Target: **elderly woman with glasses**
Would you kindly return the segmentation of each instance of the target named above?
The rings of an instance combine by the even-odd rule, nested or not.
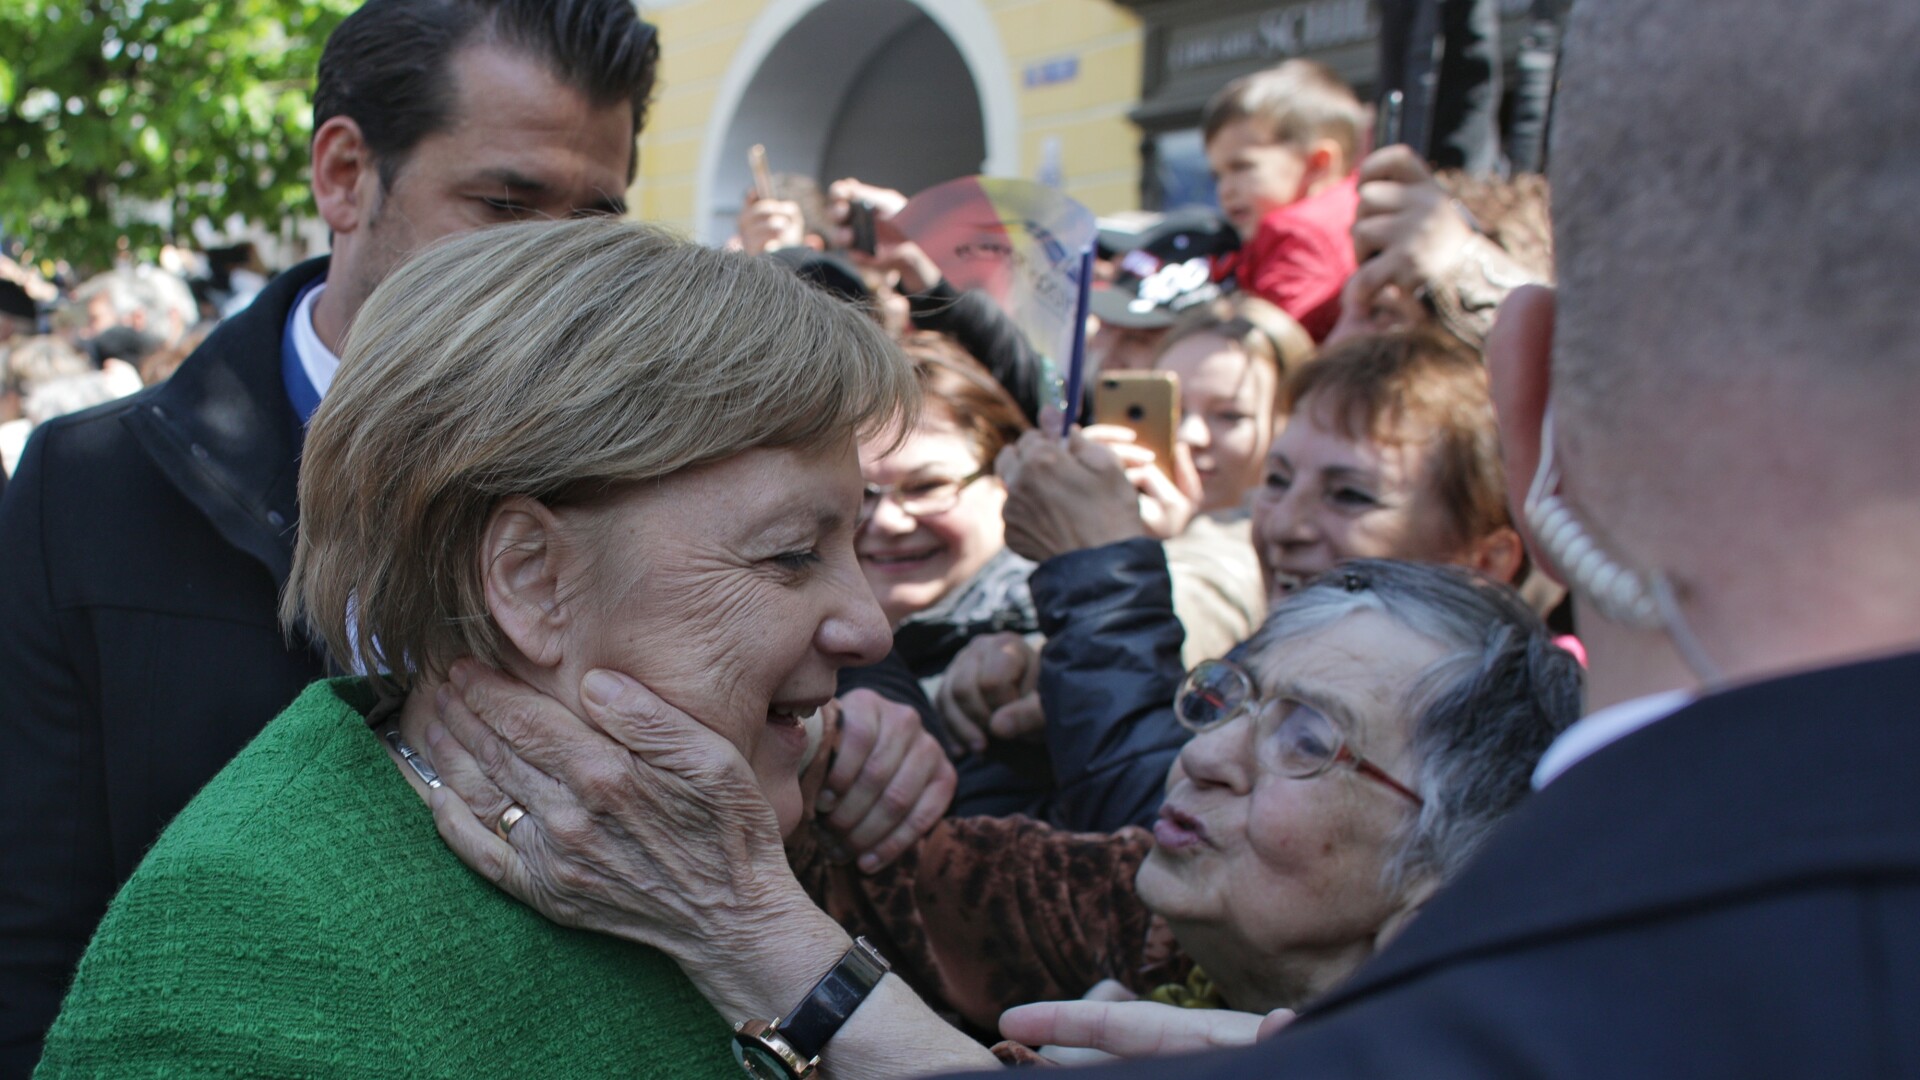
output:
[[[806,890],[849,931],[866,935],[922,995],[978,1030],[991,1031],[1009,1006],[1079,996],[1105,979],[1158,1001],[1259,1013],[1305,1004],[1347,976],[1454,874],[1527,792],[1538,756],[1578,714],[1580,669],[1515,593],[1455,567],[1361,560],[1313,580],[1283,598],[1235,662],[1205,662],[1188,675],[1175,712],[1195,733],[1170,771],[1167,801],[1152,831],[1130,828],[1111,835],[1068,833],[1025,819],[948,819],[878,876],[851,875],[814,857],[803,833],[791,854]],[[677,838],[689,865],[676,867],[626,827],[647,817],[637,806],[618,813],[606,832],[565,850],[515,848],[502,881],[538,896],[573,861],[600,867],[595,886],[563,897],[571,919],[603,932],[630,936],[636,911],[685,888],[703,911],[728,911],[734,901],[701,885],[699,838]],[[454,735],[488,763],[460,787],[482,810],[501,798],[522,799],[510,762],[515,744],[456,702],[446,713]],[[682,964],[713,964],[746,981],[755,973],[718,945],[731,937],[722,918],[698,931],[717,944],[690,948]],[[729,855],[756,861],[754,880],[786,879],[765,851]],[[519,696],[492,700],[497,713],[552,709],[552,704]],[[1015,1014],[1005,1030],[1030,1035],[1049,1030]],[[487,853],[450,832],[466,858],[484,864]],[[579,724],[580,754],[606,737]],[[909,1047],[916,1033],[905,1029],[889,1036]],[[1002,1056],[1019,1060],[1025,1051],[1002,1045]],[[850,1054],[848,1068],[880,1059]],[[752,829],[744,819],[713,828]],[[824,971],[831,955],[810,958]]]

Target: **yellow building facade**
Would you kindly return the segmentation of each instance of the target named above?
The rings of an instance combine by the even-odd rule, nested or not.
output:
[[[849,175],[911,193],[943,180],[976,172],[1050,180],[1100,214],[1135,208],[1141,196],[1141,130],[1128,116],[1141,99],[1142,31],[1137,15],[1109,0],[642,0],[643,14],[661,30],[661,83],[640,144],[640,170],[629,200],[635,214],[714,243],[727,238],[750,178],[747,149],[762,143],[774,171],[798,173],[825,182]]]

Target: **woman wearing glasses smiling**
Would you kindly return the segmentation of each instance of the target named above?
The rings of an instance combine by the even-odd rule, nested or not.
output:
[[[980,364],[941,334],[917,333],[902,343],[922,387],[925,406],[915,427],[897,442],[888,432],[869,440],[862,448],[861,467],[866,484],[855,548],[860,565],[895,633],[897,652],[931,695],[939,677],[960,647],[977,634],[997,631],[1034,632],[1038,625],[1026,583],[1034,564],[1006,550],[1001,512],[1007,492],[991,468],[996,454],[1029,427],[1017,403]]]

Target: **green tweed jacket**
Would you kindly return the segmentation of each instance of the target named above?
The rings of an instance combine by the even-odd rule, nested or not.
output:
[[[36,1077],[219,1075],[262,1077],[738,1077],[727,1026],[667,957],[653,950],[553,925],[465,868],[441,843],[430,815],[363,722],[373,698],[362,680],[342,679],[313,684],[205,788],[167,829],[117,897],[88,949],[46,1045]]]

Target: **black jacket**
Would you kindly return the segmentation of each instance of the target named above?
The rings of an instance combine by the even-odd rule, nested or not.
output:
[[[1081,831],[1112,831],[1130,824],[1150,826],[1164,797],[1167,772],[1190,735],[1174,718],[1172,703],[1184,673],[1180,654],[1185,632],[1173,609],[1172,586],[1162,544],[1145,538],[1062,554],[1039,565],[1029,582],[1047,644],[1042,652],[1039,690],[1046,719],[1045,736],[1058,787],[1047,818],[1054,824]]]
[[[1920,782],[1920,653],[1776,680],[1711,697],[1604,748],[1537,793],[1399,939],[1272,1041],[1243,1051],[1085,1072],[1089,1080],[1156,1077],[1466,1078],[1859,1080],[1920,1077]]]
[[[0,818],[0,1077],[26,1074],[75,965],[109,900],[171,817],[310,681],[324,673],[323,655],[303,642],[288,643],[277,624],[277,599],[290,571],[296,523],[296,471],[302,431],[282,388],[281,345],[285,319],[300,288],[326,271],[324,258],[290,270],[206,341],[167,383],[94,409],[50,421],[35,432],[0,506],[0,739],[0,785],[9,805]]]
[[[894,647],[921,681],[932,680],[943,674],[963,647],[976,637],[1003,632],[1030,634],[1039,628],[1028,584],[1035,564],[1004,548],[984,565],[969,581],[953,588],[935,604],[904,619],[894,630]]]
[[[1038,424],[1040,410],[1050,399],[1044,358],[1036,352],[1016,323],[984,293],[973,289],[961,293],[943,279],[926,292],[909,296],[910,318],[915,328],[947,334],[991,372],[1021,408],[1029,423]]]
[[[1027,582],[1045,639],[1038,687],[1046,719],[1044,751],[990,739],[986,754],[961,757],[953,814],[1022,814],[1074,832],[1110,832],[1130,824],[1150,826],[1164,797],[1167,772],[1190,735],[1174,718],[1172,702],[1184,673],[1180,652],[1186,634],[1172,608],[1172,587],[1162,544],[1146,538],[1063,554],[1038,565]],[[904,678],[919,673],[906,649],[914,639],[903,636],[886,663],[842,672],[841,692],[862,686],[920,709],[929,729],[946,738],[924,694],[912,693]]]
[[[976,636],[1001,632],[1029,634],[1038,630],[1034,606],[1026,583],[1034,565],[1010,551],[1002,551],[968,582],[956,588],[935,605],[906,619],[895,630],[893,652],[880,664],[844,669],[839,673],[838,694],[866,688],[894,701],[914,706],[928,731],[955,757],[957,785],[948,816],[1005,816],[1017,814],[1045,818],[1054,785],[1044,748],[1031,743],[991,740],[983,753],[964,753],[927,696],[961,649]]]

